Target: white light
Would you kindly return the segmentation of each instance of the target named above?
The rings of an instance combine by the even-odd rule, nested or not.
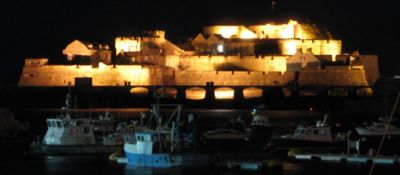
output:
[[[221,44],[217,46],[217,51],[220,53],[224,52],[224,48],[222,44]]]

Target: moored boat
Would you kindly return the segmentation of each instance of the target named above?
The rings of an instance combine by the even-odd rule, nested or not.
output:
[[[385,134],[388,136],[400,136],[400,128],[394,125],[389,123],[379,122],[373,122],[372,124],[364,127],[356,127],[355,129],[360,136],[382,136]]]
[[[321,148],[319,147],[345,147],[347,142],[347,138],[349,133],[342,132],[338,132],[334,133],[331,127],[326,124],[327,115],[326,114],[323,121],[317,121],[316,126],[297,126],[293,134],[288,134],[282,135],[276,138],[273,138],[271,142],[268,143],[268,146],[277,147],[293,148],[296,147]]]
[[[152,114],[149,119],[146,126],[136,130],[134,135],[125,141],[124,145],[124,149],[128,165],[136,167],[152,167],[165,168],[181,166],[194,166],[208,163],[208,157],[205,155],[195,154],[184,149],[185,141],[181,133],[180,120],[181,105],[161,105],[164,106],[175,107],[175,109],[168,119],[163,119],[159,112],[160,105],[155,105],[153,105]]]
[[[69,100],[70,96],[68,92],[66,102],[65,113],[57,117],[47,119],[47,131],[44,137],[37,137],[30,145],[32,149],[33,153],[50,155],[57,154],[85,154],[110,153],[118,151],[122,151],[123,145],[123,141],[125,134],[130,134],[129,130],[135,130],[132,126],[128,131],[126,129],[117,131],[114,125],[115,122],[112,117],[106,116],[102,116],[97,119],[85,118],[72,118],[70,114],[69,105]]]

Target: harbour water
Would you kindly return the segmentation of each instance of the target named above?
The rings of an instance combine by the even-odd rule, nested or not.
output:
[[[164,169],[150,168],[135,168],[114,162],[108,161],[107,157],[103,156],[86,155],[84,156],[78,155],[76,156],[29,156],[21,157],[9,160],[3,160],[0,166],[1,174],[4,175],[29,174],[42,174],[67,175],[67,174],[82,175],[92,174],[103,175],[184,175],[190,174],[197,175],[209,175],[220,174],[225,175],[248,174],[270,174],[293,175],[365,175],[369,174],[371,165],[367,165],[355,164],[351,165],[339,164],[327,164],[316,162],[285,162],[283,165],[283,171],[271,173],[265,172],[228,171],[217,170],[206,167],[189,167]],[[391,166],[376,166],[373,174],[397,175],[400,174],[400,168]]]
[[[125,174],[134,175],[150,175],[193,174],[197,175],[210,174],[271,174],[294,175],[367,175],[371,168],[371,164],[363,164],[323,163],[316,161],[297,161],[286,158],[276,158],[283,161],[283,170],[276,172],[257,172],[235,171],[228,171],[211,168],[209,166],[197,167],[190,167],[163,169],[151,168],[135,168],[108,160],[108,155],[84,155],[62,156],[43,156],[26,154],[18,148],[18,150],[2,150],[0,169],[0,175],[29,174],[74,174],[78,175],[82,174],[94,174],[121,175]],[[195,109],[183,111],[183,117],[189,113],[194,113],[200,129],[207,130],[208,128],[223,127],[228,120],[239,115],[246,119],[249,110],[231,110],[227,109],[219,110],[206,110]],[[311,123],[317,119],[322,119],[324,112],[302,111],[259,111],[270,117],[272,123],[283,132],[290,130],[298,123]],[[42,109],[26,110],[15,111],[17,119],[31,123],[31,129],[27,135],[32,139],[37,135],[44,134],[46,130],[45,119],[58,113],[59,110]],[[93,109],[76,111],[77,115],[91,116],[94,117],[105,111],[110,111],[117,117],[123,120],[133,120],[138,119],[138,113],[149,109]],[[376,115],[358,114],[333,113],[329,123],[340,123],[349,128],[367,121],[372,121],[378,117]],[[376,166],[373,174],[400,175],[400,165],[395,166]],[[28,151],[26,146],[24,151]],[[247,151],[245,150],[236,150],[239,151]]]

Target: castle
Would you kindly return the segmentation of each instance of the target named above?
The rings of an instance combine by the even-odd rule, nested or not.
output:
[[[313,25],[290,20],[286,23],[277,24],[271,23],[250,26],[236,25],[227,26],[221,25],[204,27],[203,32],[194,37],[189,43],[175,44],[165,39],[165,31],[152,31],[146,32],[141,36],[119,37],[115,38],[115,55],[114,60],[109,45],[85,42],[77,40],[70,43],[62,52],[72,64],[48,64],[48,58],[27,58],[18,85],[32,87],[55,87],[84,84],[91,86],[131,87],[130,93],[148,93],[150,86],[165,86],[168,92],[174,96],[178,93],[175,87],[185,87],[186,96],[190,99],[203,99],[205,95],[204,86],[211,86],[215,87],[215,96],[226,98],[233,96],[232,87],[240,87],[244,96],[250,98],[260,98],[264,87],[286,87],[290,86],[307,87],[326,87],[331,90],[331,94],[344,94],[335,90],[345,87],[355,87],[356,93],[360,95],[370,95],[372,91],[371,87],[379,80],[378,55],[361,55],[356,52],[351,54],[342,53],[342,40],[333,39],[329,32],[324,31]]]

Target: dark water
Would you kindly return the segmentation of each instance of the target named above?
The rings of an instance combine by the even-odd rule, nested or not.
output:
[[[190,167],[165,169],[145,168],[134,168],[126,165],[108,161],[106,156],[101,156],[87,155],[85,156],[29,156],[11,160],[2,161],[0,168],[0,174],[4,175],[25,174],[43,174],[66,175],[72,174],[79,175],[93,174],[100,175],[185,175],[189,174],[198,175],[213,175],[218,174],[225,175],[248,174],[264,174],[297,175],[365,175],[369,174],[371,165],[365,165],[355,164],[351,165],[339,164],[326,164],[309,161],[310,162],[284,162],[283,171],[279,172],[257,172],[235,171],[217,170],[206,167]],[[377,175],[381,174],[390,175],[400,175],[400,170],[399,166],[395,167],[391,166],[376,166],[373,174]]]
[[[57,175],[72,174],[80,175],[93,174],[100,175],[104,174],[111,175],[121,175],[125,174],[134,175],[181,175],[192,174],[196,175],[211,174],[209,175],[218,174],[230,175],[239,174],[270,174],[293,175],[368,175],[372,165],[351,164],[349,165],[343,164],[329,164],[312,161],[295,161],[281,157],[277,158],[284,162],[282,171],[266,172],[260,172],[226,171],[218,170],[207,167],[189,167],[165,169],[143,168],[135,168],[109,161],[107,155],[85,155],[63,156],[37,156],[27,155],[22,152],[28,150],[28,142],[21,147],[13,147],[12,145],[6,148],[2,149],[0,156],[0,175],[29,174],[53,174]],[[269,116],[272,123],[280,128],[281,132],[290,132],[290,128],[300,123],[312,123],[317,119],[322,119],[323,113],[304,111],[261,111]],[[200,129],[205,130],[212,128],[226,126],[227,121],[233,117],[240,115],[247,120],[248,111],[242,110],[191,110],[193,111],[184,111],[182,117],[191,112],[195,114]],[[58,110],[21,110],[16,112],[17,119],[31,123],[31,130],[24,135],[31,140],[37,135],[44,134],[46,130],[45,123],[45,118],[57,114]],[[363,122],[375,120],[377,117],[373,115],[359,114],[350,114],[336,113],[328,121],[333,124],[340,122],[345,126],[350,128]],[[137,119],[138,112],[147,109],[115,109],[111,111],[119,118],[126,121]],[[395,166],[376,166],[373,174],[400,175],[400,165]],[[84,116],[97,116],[105,110],[99,109],[97,110],[85,110],[77,112],[77,115]],[[247,150],[237,150],[238,152]]]

